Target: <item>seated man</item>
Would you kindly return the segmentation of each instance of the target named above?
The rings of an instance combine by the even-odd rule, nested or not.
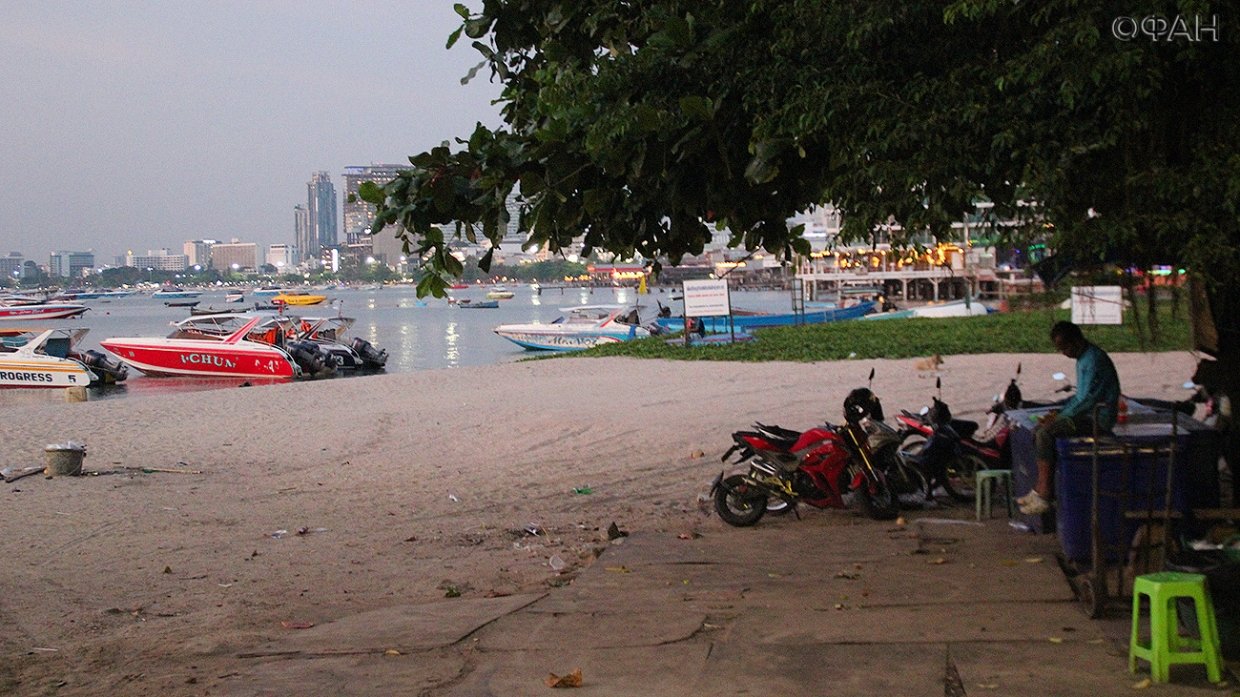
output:
[[[1114,364],[1104,351],[1086,339],[1078,325],[1065,321],[1059,321],[1051,328],[1051,338],[1057,350],[1066,356],[1076,360],[1076,394],[1057,412],[1049,412],[1039,424],[1035,432],[1035,445],[1038,476],[1035,488],[1017,500],[1021,512],[1027,515],[1039,515],[1047,510],[1052,497],[1051,480],[1056,460],[1056,438],[1089,435],[1110,430],[1116,422],[1118,401],[1120,397],[1120,383]]]

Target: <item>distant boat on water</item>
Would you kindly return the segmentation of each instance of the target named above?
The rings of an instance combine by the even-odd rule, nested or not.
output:
[[[865,317],[866,320],[880,320],[910,318],[932,318],[978,316],[989,314],[992,310],[976,300],[972,301],[966,305],[964,300],[948,302],[928,305],[890,312],[878,313]]]
[[[817,324],[854,319],[867,315],[875,309],[876,303],[872,301],[866,301],[850,307],[815,310],[808,310],[803,313],[768,313],[734,314],[729,325],[729,316],[695,318],[703,323],[705,331],[709,333],[718,333],[727,332],[731,329],[748,331],[754,329],[797,325],[802,324]],[[670,331],[678,331],[684,328],[684,319],[680,317],[660,317],[656,321],[661,328]]]
[[[203,292],[195,290],[188,290],[175,286],[165,286],[153,293],[151,297],[167,300],[174,299],[198,298]]]

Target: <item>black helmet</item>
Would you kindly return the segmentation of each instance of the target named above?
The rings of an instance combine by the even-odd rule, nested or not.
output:
[[[884,416],[880,400],[869,388],[856,388],[849,393],[844,402],[844,416],[850,422],[855,422],[867,417],[879,421],[883,420]]]

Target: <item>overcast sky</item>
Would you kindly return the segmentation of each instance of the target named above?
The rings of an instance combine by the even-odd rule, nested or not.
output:
[[[486,71],[465,87],[459,80],[481,58],[465,39],[448,52],[445,39],[460,23],[450,0],[246,0],[41,2],[0,2],[0,256],[14,250],[43,264],[52,250],[95,250],[98,263],[110,263],[116,254],[166,247],[179,254],[184,240],[209,238],[292,244],[294,205],[306,203],[306,184],[314,170],[330,171],[339,195],[343,167],[377,162],[407,162],[407,157],[456,136],[466,137],[478,120],[495,127],[499,109],[490,103],[499,93]]]

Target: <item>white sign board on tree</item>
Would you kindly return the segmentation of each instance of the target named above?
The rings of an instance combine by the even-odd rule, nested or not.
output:
[[[683,282],[685,317],[710,317],[727,315],[731,314],[728,284],[726,280],[696,280]]]
[[[1076,286],[1071,288],[1071,319],[1074,324],[1109,324],[1118,325],[1123,323],[1122,312],[1123,307],[1121,287],[1117,286]]]

